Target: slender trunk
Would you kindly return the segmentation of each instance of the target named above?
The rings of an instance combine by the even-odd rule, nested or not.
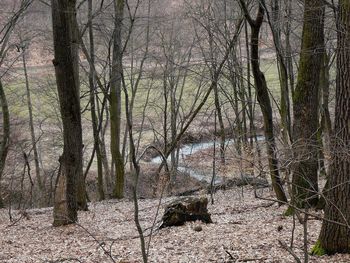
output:
[[[213,86],[214,92],[214,102],[220,129],[219,136],[220,134],[220,157],[221,163],[225,164],[225,140],[226,142],[225,130],[219,97],[219,90],[218,83],[215,83],[214,88]],[[217,66],[216,63],[214,43],[214,38],[212,30],[210,26],[209,25],[207,30],[208,32],[210,51],[211,67],[212,67],[210,71],[211,75],[212,81],[214,81],[216,69]]]
[[[106,190],[109,195],[112,191],[112,185],[113,185],[112,181],[110,168],[107,155],[105,143],[104,136],[103,134],[101,139],[100,137],[100,143],[101,157],[103,168],[105,181],[106,183]]]
[[[168,127],[167,129],[168,123],[168,92],[167,75],[167,69],[168,65],[166,65],[166,68],[163,77],[163,96],[164,102],[163,121],[163,135],[164,145],[163,152],[167,152],[168,136]],[[171,155],[171,152],[170,153]]]
[[[5,166],[7,156],[8,152],[10,135],[10,123],[9,110],[6,96],[2,82],[0,78],[0,99],[2,114],[3,129],[2,133],[2,137],[0,143],[0,208],[4,208],[4,202],[2,198],[1,189],[1,185],[2,177]]]
[[[111,147],[112,161],[114,164],[115,180],[115,185],[113,195],[116,198],[124,198],[124,186],[125,180],[124,161],[120,149],[121,118],[121,102],[122,76],[123,72],[122,63],[122,30],[123,22],[124,0],[114,0],[114,22],[113,45],[113,52],[112,65],[111,80],[110,103],[110,114],[111,136]]]
[[[322,96],[321,101],[322,99],[321,112],[321,127],[324,139],[324,149],[327,153],[328,155],[330,152],[330,140],[332,132],[332,125],[329,108],[329,97],[330,79],[329,81],[330,74],[329,70],[330,72],[329,58],[326,52],[324,52],[323,65],[321,69],[320,89]]]
[[[139,218],[139,213],[138,196],[137,191],[140,173],[141,169],[136,157],[136,151],[134,142],[132,124],[131,117],[129,114],[129,100],[128,93],[124,85],[125,101],[126,117],[127,121],[128,131],[130,146],[130,153],[132,164],[132,173],[134,181],[132,188],[134,207],[134,219],[136,227],[138,231],[139,236],[141,245],[142,258],[144,263],[148,263],[148,256],[146,250],[145,238],[144,234]]]
[[[278,161],[276,150],[276,146],[274,134],[272,114],[272,109],[266,81],[263,72],[261,72],[259,62],[259,36],[260,30],[264,17],[264,8],[260,2],[256,20],[252,20],[243,0],[240,0],[240,2],[246,17],[251,27],[251,62],[258,102],[262,111],[264,122],[264,128],[268,159],[270,172],[271,176],[272,186],[276,194],[277,199],[283,203],[288,201],[283,187],[279,173]]]
[[[319,157],[318,155],[319,163],[320,175],[325,174],[327,181],[322,191],[319,201],[317,205],[317,209],[324,209],[326,202],[325,196],[328,191],[328,172],[326,168],[325,155],[330,156],[331,154],[331,148],[330,150],[331,142],[332,126],[329,109],[329,68],[330,70],[328,54],[324,51],[323,65],[321,69],[320,86],[320,90],[321,94],[320,98],[322,101],[321,110],[320,108],[321,119],[320,124],[318,142],[319,140]]]
[[[242,117],[242,121],[240,124],[241,135],[239,136],[242,138],[243,142],[244,148],[247,149],[248,144],[248,140],[247,119],[247,111],[246,92],[246,88],[244,84],[245,81],[243,77],[238,77],[237,80],[238,87],[238,91],[241,107]],[[241,45],[239,42],[239,48],[240,52],[239,55],[240,59],[237,66],[236,67],[236,72],[238,72],[238,76],[243,76],[243,59]]]
[[[220,131],[219,130],[220,140],[220,159],[222,164],[226,163],[225,162],[225,142],[226,140],[225,129],[222,114],[220,102],[219,97],[218,85],[216,84],[214,88],[214,99],[216,111],[217,118],[219,123]]]
[[[173,81],[171,89],[170,108],[170,113],[171,137],[171,141],[175,140],[177,132],[177,120],[176,101],[176,85]],[[172,179],[174,182],[176,176],[177,166],[176,149],[174,149],[171,153],[171,165]]]
[[[242,140],[243,136],[242,121],[240,115],[239,107],[238,90],[238,81],[236,75],[236,73],[232,67],[232,70],[230,65],[230,77],[231,83],[233,90],[233,101],[232,105],[235,115],[235,147],[238,154],[239,155],[243,154],[242,153]]]
[[[249,120],[249,144],[250,148],[249,150],[249,154],[252,155],[254,150],[254,141],[256,142],[256,146],[258,162],[259,168],[262,167],[261,158],[260,159],[261,154],[259,145],[258,144],[256,131],[256,127],[254,123],[255,113],[255,108],[254,106],[255,102],[255,98],[253,99],[252,91],[251,78],[250,52],[249,47],[249,37],[248,30],[247,21],[245,21],[245,44],[247,55],[247,89],[248,91],[246,95],[246,98],[248,106],[247,113]],[[255,165],[252,161],[251,170],[252,168],[252,173],[254,173],[254,167]]]
[[[246,20],[244,25],[245,31],[245,44],[247,55],[247,82],[247,89],[248,91],[247,96],[248,106],[249,126],[250,140],[251,152],[253,149],[253,133],[255,133],[254,116],[253,104],[253,100],[251,86],[251,78],[250,59],[249,41],[248,28],[247,22]]]
[[[101,154],[101,160],[102,162],[105,179],[106,185],[106,189],[107,193],[111,193],[112,191],[112,182],[111,173],[108,161],[107,153],[106,151],[105,136],[109,122],[109,111],[105,109],[105,105],[107,102],[107,97],[104,97],[102,108],[102,110],[100,106],[99,100],[96,100],[96,106],[98,115],[98,119],[101,126],[101,128],[99,132],[99,142]],[[104,111],[106,115],[104,118],[103,115]]]
[[[281,98],[280,103],[280,110],[282,129],[283,142],[287,145],[289,144],[291,135],[291,129],[290,106],[289,94],[288,77],[288,73],[287,68],[284,57],[284,53],[281,38],[281,27],[279,24],[281,23],[280,18],[280,11],[279,0],[274,0],[272,7],[272,20],[270,24],[273,34],[274,42],[276,50],[277,62],[277,66],[279,75],[280,83]]]
[[[292,20],[292,0],[286,0],[287,2],[286,12],[285,16],[287,17],[286,27],[285,31],[286,31],[285,39],[286,47],[286,60],[285,58],[288,74],[289,84],[289,88],[293,98],[294,92],[294,73],[293,62],[292,49],[290,41],[291,28]]]
[[[90,101],[92,124],[94,140],[94,147],[96,152],[97,164],[97,172],[98,180],[97,178],[98,186],[99,200],[104,200],[105,198],[103,180],[102,158],[101,155],[99,135],[98,124],[98,120],[96,114],[95,97],[95,88],[94,73],[94,69],[90,68],[89,76],[90,96]],[[90,48],[90,52],[91,64],[95,63],[94,37],[92,21],[93,17],[92,16],[92,0],[88,0],[88,14],[89,32]]]
[[[43,193],[44,189],[43,182],[41,178],[40,171],[39,158],[35,133],[34,126],[33,118],[32,105],[31,95],[29,81],[27,70],[25,51],[24,47],[22,54],[22,59],[25,78],[26,92],[27,103],[29,116],[29,125],[31,136],[31,140],[34,157],[35,169],[36,174],[36,178],[40,192]]]

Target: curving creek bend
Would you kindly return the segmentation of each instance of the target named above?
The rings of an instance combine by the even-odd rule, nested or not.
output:
[[[210,184],[212,179],[212,173],[210,173],[198,170],[195,169],[186,164],[186,157],[201,151],[212,148],[213,148],[215,144],[218,148],[218,142],[212,141],[208,141],[210,142],[192,143],[183,145],[179,150],[179,161],[178,170],[188,174],[199,181],[203,181]],[[158,164],[162,162],[162,156],[158,156],[152,159],[151,158],[151,163]],[[219,184],[223,182],[223,177],[221,177],[216,175],[214,184]],[[226,141],[226,148],[232,146],[234,142],[233,138]],[[257,141],[261,142],[265,140],[265,136],[257,136]],[[168,161],[170,158],[168,156]]]

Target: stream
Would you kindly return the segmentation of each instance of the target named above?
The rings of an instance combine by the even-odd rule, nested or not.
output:
[[[214,147],[214,143],[217,147],[219,144],[219,142],[209,141],[210,142],[192,143],[183,145],[179,150],[179,163],[178,170],[185,173],[189,174],[193,178],[197,179],[199,181],[204,181],[210,184],[212,179],[212,173],[208,173],[203,171],[196,170],[188,165],[187,166],[185,161],[186,157],[196,153],[203,150],[209,149]],[[151,158],[151,163],[157,164],[161,164],[162,160],[162,156],[158,156],[152,159]],[[219,184],[223,182],[223,178],[219,176],[216,176],[214,184]],[[228,147],[234,143],[234,139],[230,139],[226,141],[226,147]],[[265,141],[265,136],[257,136],[257,141]],[[167,159],[170,160],[170,155]]]

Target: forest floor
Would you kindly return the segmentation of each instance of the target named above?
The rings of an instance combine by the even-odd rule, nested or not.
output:
[[[144,199],[139,201],[140,209],[140,220],[145,233],[148,245],[150,230],[155,219],[155,227],[149,247],[149,262],[291,262],[295,262],[293,256],[282,247],[280,241],[290,245],[293,229],[293,218],[282,216],[287,207],[279,207],[276,203],[255,198],[253,188],[245,187],[216,192],[214,205],[209,204],[208,208],[213,220],[213,224],[204,224],[200,222],[189,222],[182,226],[159,229],[158,228],[165,205],[178,197],[165,197],[161,203],[158,215],[156,218],[159,199]],[[90,203],[88,212],[79,212],[79,223],[74,225],[52,228],[52,208],[34,209],[23,211],[11,211],[13,222],[9,218],[9,211],[5,209],[0,210],[0,262],[19,262],[23,263],[36,262],[109,262],[127,263],[141,262],[140,242],[134,222],[134,209],[133,202],[126,199]],[[294,232],[293,252],[303,260],[303,247],[304,243],[303,226],[296,220]],[[316,242],[321,224],[320,220],[310,216],[308,223],[308,250]],[[350,262],[350,255],[336,255],[332,256],[315,257],[310,256],[309,262]],[[260,190],[259,194],[267,198],[273,198],[272,194],[269,189]],[[202,231],[198,232],[193,229],[198,225],[202,225]]]

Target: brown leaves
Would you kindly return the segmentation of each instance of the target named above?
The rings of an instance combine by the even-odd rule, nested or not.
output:
[[[268,202],[255,199],[252,191],[246,188],[242,197],[240,188],[217,193],[215,197],[215,206],[207,205],[214,223],[208,225],[197,222],[191,222],[179,227],[172,227],[155,231],[150,247],[149,262],[287,262],[294,262],[294,257],[279,245],[278,239],[289,244],[292,231],[292,217],[281,217],[286,208],[275,205],[269,207]],[[67,258],[75,258],[85,263],[94,262],[113,262],[106,252],[111,252],[114,262],[141,262],[140,244],[133,220],[133,202],[111,200],[98,203],[91,203],[89,212],[79,212],[79,224],[83,227],[76,225],[56,228],[52,228],[52,209],[36,209],[27,211],[29,219],[20,221],[11,227],[7,227],[10,223],[8,219],[6,210],[0,210],[0,262],[41,262],[59,260]],[[140,200],[140,214],[141,224],[146,233],[146,243],[157,207],[157,200]],[[298,257],[303,258],[303,228],[297,221],[294,235],[295,239],[293,250]],[[331,257],[310,257],[310,262],[350,262],[350,255],[336,255]],[[315,242],[318,236],[320,225],[320,221],[311,220],[309,224],[309,248]],[[168,203],[174,198],[166,198],[163,203]],[[20,211],[14,211],[15,215],[20,217]],[[82,227],[89,231],[88,234]]]

